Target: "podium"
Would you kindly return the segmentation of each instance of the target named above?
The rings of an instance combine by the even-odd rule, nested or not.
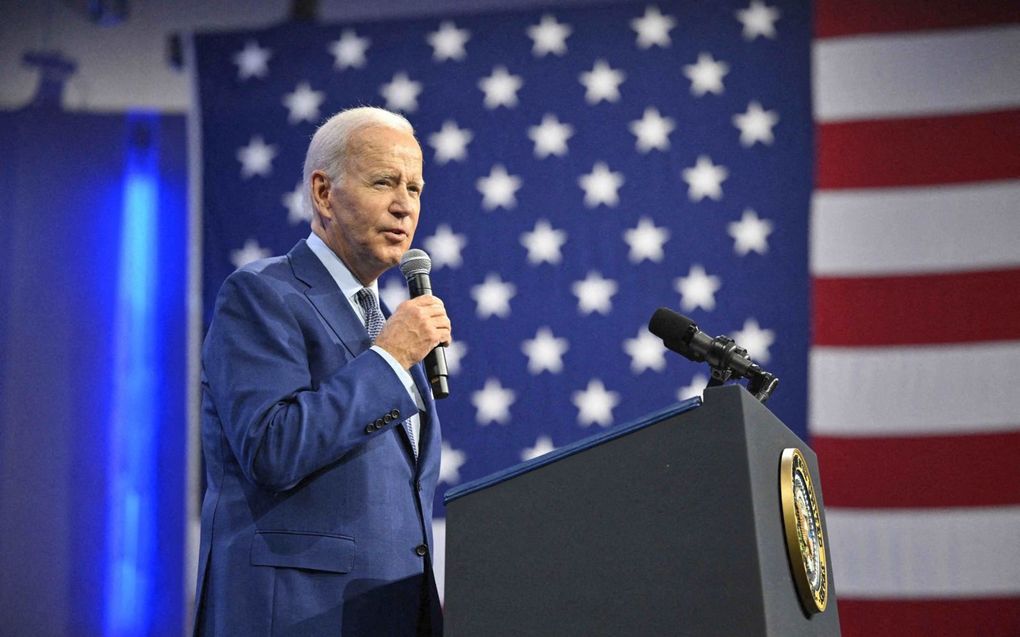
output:
[[[703,402],[695,398],[447,492],[445,619],[447,637],[552,636],[815,636],[840,634],[827,537],[820,552],[825,558],[828,600],[820,613],[803,599],[792,566],[801,555],[788,552],[787,535],[791,528],[784,519],[781,467],[785,450],[799,448],[810,476],[818,480],[816,455],[766,408],[737,384],[706,389]],[[818,530],[824,538],[824,507],[817,489]]]

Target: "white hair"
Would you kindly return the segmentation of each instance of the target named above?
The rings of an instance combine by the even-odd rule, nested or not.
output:
[[[302,205],[306,207],[306,213],[313,215],[314,209],[311,203],[311,176],[314,171],[320,170],[326,173],[335,184],[343,178],[343,170],[350,140],[356,132],[369,127],[378,126],[393,129],[414,135],[414,128],[407,119],[399,114],[379,107],[357,107],[341,111],[332,116],[317,129],[307,149],[303,170],[303,178],[302,185],[304,193]]]

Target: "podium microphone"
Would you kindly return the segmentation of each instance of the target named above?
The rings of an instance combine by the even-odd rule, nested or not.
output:
[[[712,337],[699,329],[692,319],[666,308],[658,308],[650,320],[648,327],[649,331],[663,340],[663,344],[669,349],[695,362],[707,362],[711,369],[712,378],[708,386],[720,385],[731,378],[736,379],[749,378],[748,390],[762,402],[766,402],[778,384],[778,379],[772,374],[767,372],[749,358],[746,350],[726,336]]]
[[[407,282],[410,298],[416,298],[420,296],[432,294],[431,283],[429,274],[431,269],[431,259],[425,251],[418,249],[411,249],[404,253],[401,259],[399,267]],[[424,360],[425,371],[435,398],[442,399],[449,396],[448,372],[444,346],[439,345],[427,354]]]

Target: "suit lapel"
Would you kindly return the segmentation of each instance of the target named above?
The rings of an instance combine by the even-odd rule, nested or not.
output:
[[[434,400],[431,389],[424,372],[422,363],[417,363],[411,368],[410,373],[423,400],[425,407],[424,411],[420,414],[421,425],[418,443],[418,462],[419,470],[423,465],[432,445],[428,444],[431,436],[432,416],[435,412]]]
[[[371,345],[366,329],[326,268],[302,238],[288,254],[295,276],[308,286],[304,293],[325,322],[344,346],[354,357],[368,349]]]

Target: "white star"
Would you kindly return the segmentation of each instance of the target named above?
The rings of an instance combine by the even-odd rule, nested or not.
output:
[[[473,133],[468,129],[460,129],[454,120],[446,120],[443,124],[441,130],[430,135],[428,139],[429,143],[435,150],[435,159],[438,164],[444,164],[452,160],[463,161],[467,156],[467,145],[473,138]]]
[[[300,181],[296,186],[294,190],[286,193],[282,197],[282,202],[288,211],[288,222],[293,225],[298,223],[311,221],[311,212],[309,207],[305,205],[305,201],[303,185]]]
[[[256,239],[248,238],[241,249],[231,250],[231,261],[234,266],[239,268],[253,261],[271,256],[271,251],[266,248],[262,248]]]
[[[732,337],[737,344],[745,349],[751,359],[757,363],[763,364],[768,362],[770,358],[769,347],[775,342],[775,331],[761,328],[756,319],[748,318],[745,322],[742,330],[735,332]]]
[[[476,313],[479,319],[489,318],[494,315],[504,318],[510,315],[509,300],[516,295],[516,286],[509,282],[504,282],[497,273],[488,273],[483,283],[472,287],[471,295],[476,302]]]
[[[528,358],[528,370],[532,375],[537,375],[544,371],[548,371],[552,373],[560,373],[563,368],[562,356],[569,348],[567,338],[556,338],[548,327],[541,327],[537,331],[534,339],[530,339],[523,341],[521,349]]]
[[[408,290],[405,283],[400,277],[395,276],[391,276],[386,279],[384,284],[379,287],[379,295],[385,306],[391,310],[395,310],[398,306],[409,298]]]
[[[491,75],[478,81],[478,87],[485,93],[484,102],[485,107],[491,110],[501,106],[512,108],[518,104],[517,91],[523,86],[523,80],[521,76],[513,75],[502,65],[494,67]]]
[[[721,281],[718,276],[708,275],[700,264],[695,264],[690,267],[688,276],[675,279],[674,287],[681,295],[681,306],[686,312],[700,307],[709,311],[713,310],[715,306],[715,294],[721,286]]]
[[[533,266],[545,262],[557,265],[562,259],[561,248],[567,238],[566,231],[553,229],[546,219],[538,219],[533,230],[521,234],[520,239],[521,244],[528,249],[528,260]]]
[[[739,222],[729,222],[728,227],[728,232],[734,239],[734,249],[737,254],[743,256],[753,251],[763,255],[768,251],[767,237],[772,232],[773,226],[772,221],[760,219],[755,211],[751,209],[745,209]]]
[[[765,5],[761,0],[751,0],[749,8],[736,11],[737,18],[743,25],[743,36],[745,40],[753,40],[760,35],[773,40],[776,36],[775,22],[780,18],[780,12],[778,8]]]
[[[509,209],[516,206],[515,192],[523,185],[520,176],[509,175],[503,165],[497,164],[492,167],[488,176],[477,178],[476,187],[483,196],[482,206],[487,210],[492,210],[498,207]]]
[[[551,155],[564,156],[568,153],[567,140],[573,135],[574,129],[569,124],[561,123],[554,114],[545,114],[540,125],[528,127],[528,136],[534,143],[534,155],[540,159]]]
[[[724,180],[728,178],[728,171],[723,165],[715,165],[708,156],[702,155],[697,158],[695,167],[683,169],[683,178],[689,185],[688,196],[693,201],[700,201],[707,197],[714,200],[720,200],[723,194],[721,185]]]
[[[524,449],[520,456],[522,461],[527,461],[546,454],[552,451],[556,448],[553,444],[551,438],[543,435],[537,438],[534,447]]]
[[[664,255],[663,246],[670,236],[669,230],[664,227],[657,227],[648,217],[642,217],[635,228],[629,229],[624,232],[624,239],[630,247],[629,260],[634,263],[639,263],[645,259],[655,262],[662,262]]]
[[[636,146],[640,153],[646,153],[653,149],[665,151],[670,148],[669,135],[675,128],[674,119],[662,117],[655,107],[647,107],[644,112],[642,119],[630,122],[630,130],[636,137]]]
[[[440,224],[433,235],[425,239],[423,243],[432,261],[432,265],[434,269],[445,267],[458,268],[462,263],[461,253],[467,242],[466,235],[454,233],[448,224]]]
[[[592,172],[581,176],[578,180],[578,184],[585,192],[584,202],[587,207],[594,208],[601,204],[611,207],[615,207],[619,203],[618,190],[624,182],[623,173],[610,171],[606,163],[600,161],[594,164]]]
[[[717,61],[708,53],[700,53],[696,64],[684,66],[684,73],[691,81],[691,92],[696,96],[702,96],[709,92],[716,94],[722,94],[724,90],[722,79],[729,71],[729,66],[725,62]]]
[[[618,285],[613,279],[604,279],[600,273],[591,270],[584,280],[574,282],[572,286],[572,293],[579,298],[578,308],[581,313],[586,315],[596,312],[607,316],[612,308],[611,297],[617,293]]]
[[[634,374],[638,374],[648,369],[659,371],[663,370],[666,365],[665,354],[666,350],[661,339],[650,333],[646,327],[641,327],[636,338],[624,340],[623,350],[631,357],[631,369]]]
[[[289,109],[288,122],[294,124],[304,120],[313,123],[319,118],[319,108],[325,98],[325,93],[320,91],[313,91],[308,82],[302,82],[295,88],[294,92],[286,94],[282,100],[284,105]]]
[[[348,68],[363,68],[366,62],[365,53],[370,44],[370,39],[366,37],[359,37],[352,29],[345,29],[338,40],[331,43],[330,51],[334,57],[334,68],[341,70]]]
[[[765,145],[771,145],[774,140],[772,129],[778,122],[779,117],[776,111],[765,111],[758,101],[750,101],[746,113],[733,115],[733,125],[740,129],[740,143],[746,147],[750,147],[756,142],[760,142]]]
[[[271,50],[267,48],[262,48],[253,39],[246,42],[245,47],[234,55],[233,60],[238,67],[238,78],[241,80],[246,80],[251,77],[263,78],[268,72],[268,61],[272,56]]]
[[[267,177],[272,173],[272,161],[277,153],[276,147],[272,145],[267,145],[261,136],[253,136],[247,146],[238,149],[236,156],[241,163],[241,176],[246,179],[256,175]]]
[[[504,424],[510,419],[509,409],[515,400],[515,392],[510,389],[503,388],[499,380],[494,378],[487,378],[483,389],[472,393],[472,403],[476,409],[476,421],[481,425],[486,425],[492,422]]]
[[[443,21],[440,25],[438,30],[428,34],[427,39],[429,43],[434,49],[433,60],[439,62],[452,59],[461,60],[466,57],[465,45],[471,36],[470,31],[463,29],[458,29],[452,21]]]
[[[589,104],[596,104],[603,100],[614,103],[620,99],[619,85],[625,80],[626,75],[623,71],[612,69],[605,60],[600,59],[595,62],[592,71],[582,72],[579,76],[579,80],[586,88],[585,98]]]
[[[670,16],[664,16],[656,6],[647,6],[643,17],[631,20],[630,25],[637,33],[637,46],[642,49],[647,49],[653,46],[669,47],[672,43],[668,32],[676,26],[676,20]]]
[[[465,342],[455,340],[447,344],[445,353],[448,371],[452,375],[458,375],[461,369],[461,361],[468,351],[468,347]]]
[[[704,374],[695,374],[692,378],[690,385],[680,388],[677,394],[677,400],[682,401],[694,397],[700,397],[707,386],[709,380]]]
[[[607,391],[600,379],[592,379],[585,390],[572,392],[572,402],[578,410],[578,423],[585,427],[595,424],[605,427],[612,424],[612,409],[619,404],[620,398],[617,392]]]
[[[386,108],[395,111],[414,112],[418,109],[417,99],[423,88],[420,82],[412,81],[404,70],[395,74],[391,82],[385,84],[380,87],[380,94],[386,99]]]
[[[542,57],[550,53],[561,56],[567,52],[566,39],[572,32],[572,27],[564,23],[558,23],[555,17],[549,14],[545,14],[538,25],[529,26],[527,30],[528,35],[533,41],[532,54],[537,57]]]
[[[458,483],[460,480],[459,468],[466,462],[466,456],[465,452],[455,449],[444,440],[441,447],[441,462],[438,481],[451,485]]]

